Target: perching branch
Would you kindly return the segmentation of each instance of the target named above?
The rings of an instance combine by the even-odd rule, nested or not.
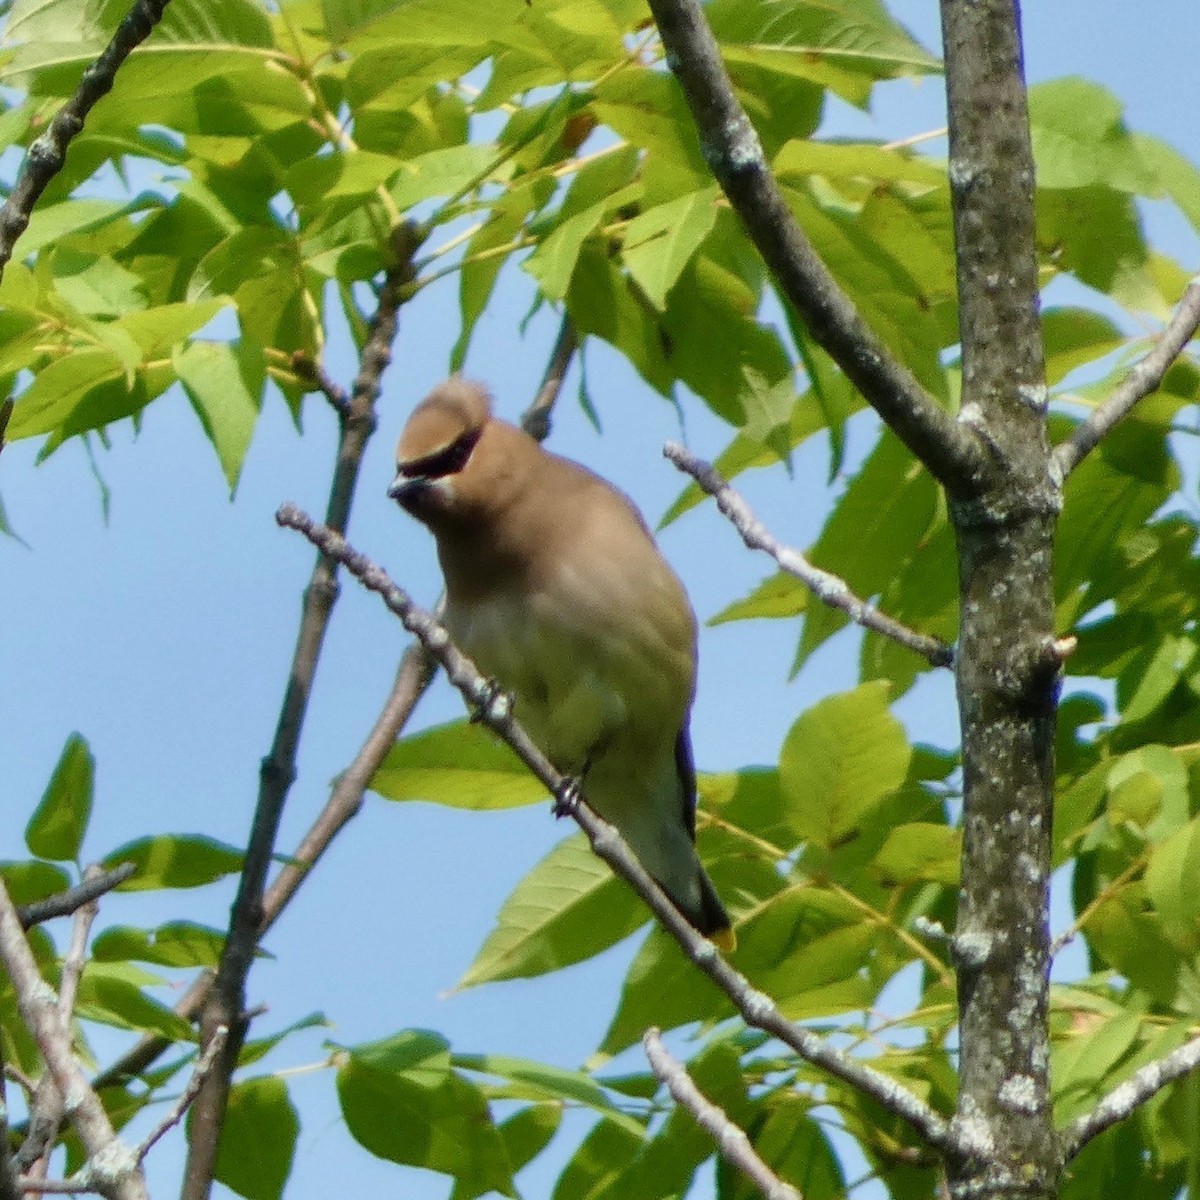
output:
[[[643,1046],[648,1060],[656,1076],[667,1088],[672,1097],[692,1114],[698,1125],[714,1139],[719,1153],[746,1176],[762,1193],[766,1200],[801,1200],[800,1194],[795,1188],[778,1178],[756,1152],[746,1133],[729,1119],[723,1110],[711,1102],[700,1092],[683,1065],[665,1049],[659,1029],[651,1027],[643,1036]]]
[[[1170,321],[1149,353],[1131,368],[1125,377],[1104,402],[1091,413],[1052,454],[1053,463],[1064,479],[1134,408],[1139,402],[1158,387],[1166,373],[1200,326],[1200,279],[1192,279]]]
[[[447,632],[432,615],[417,607],[377,564],[351,548],[341,535],[291,505],[284,505],[275,516],[280,525],[299,531],[329,557],[342,564],[365,587],[377,593],[410,633],[418,638],[462,695],[479,721],[503,739],[547,789],[560,808],[574,818],[588,838],[594,852],[637,893],[687,956],[728,996],[747,1023],[779,1039],[801,1057],[866,1094],[914,1127],[933,1148],[954,1152],[959,1144],[944,1118],[900,1083],[831,1047],[825,1039],[786,1019],[774,1004],[722,958],[714,946],[691,927],[634,856],[618,832],[585,803],[575,781],[559,773],[513,717],[510,704],[451,641]]]
[[[0,959],[15,993],[21,1017],[36,1042],[59,1095],[71,1098],[69,1115],[88,1157],[80,1183],[116,1200],[149,1200],[144,1179],[134,1153],[116,1137],[111,1121],[72,1053],[70,1034],[58,1008],[58,999],[41,975],[8,892],[0,880]]]
[[[87,69],[75,93],[56,114],[46,132],[37,138],[30,147],[13,188],[0,212],[0,276],[11,257],[15,243],[28,226],[33,209],[48,184],[63,167],[69,144],[83,128],[86,118],[96,103],[111,90],[118,69],[133,50],[146,39],[161,18],[168,0],[137,0],[99,58]]]
[[[295,776],[298,745],[319,657],[337,593],[336,564],[324,555],[319,557],[305,592],[299,634],[272,746],[261,765],[259,791],[245,862],[231,916],[228,936],[211,992],[204,1001],[201,1022],[202,1044],[207,1045],[218,1026],[230,1030],[217,1065],[203,1084],[192,1114],[192,1132],[181,1200],[206,1200],[212,1187],[219,1137],[232,1078],[245,1033],[245,984],[262,929],[264,891],[285,801]],[[385,278],[351,391],[349,411],[338,416],[341,430],[325,520],[337,530],[347,526],[365,448],[376,426],[375,403],[380,393],[382,373],[389,362],[400,309],[413,275],[412,262],[417,246],[410,224],[395,230],[394,263]]]
[[[954,649],[939,640],[911,629],[854,595],[844,580],[811,564],[799,551],[781,544],[757,518],[746,502],[711,465],[673,441],[664,445],[664,454],[676,467],[690,475],[705,492],[716,499],[718,508],[731,522],[749,548],[763,551],[772,557],[782,570],[799,580],[827,605],[845,612],[854,622],[892,640],[923,657],[934,667],[948,667],[953,663]]]
[[[827,351],[876,411],[927,468],[955,496],[974,492],[983,460],[975,436],[945,411],[869,328],[822,261],[796,221],[768,167],[755,130],[737,98],[699,0],[650,0],[650,7],[667,51],[667,61],[680,83],[694,119],[707,162],[775,278],[782,293],[801,316],[814,339]]]
[[[18,907],[17,912],[23,928],[28,929],[51,919],[72,914],[82,907],[93,902],[136,874],[137,867],[131,863],[124,863],[108,871],[103,871],[85,878],[80,884],[42,900]]]
[[[1068,1164],[1091,1139],[1127,1117],[1164,1087],[1200,1067],[1200,1037],[1196,1037],[1158,1060],[1145,1065],[1101,1100],[1091,1112],[1078,1118],[1059,1133],[1059,1150],[1062,1164]]]

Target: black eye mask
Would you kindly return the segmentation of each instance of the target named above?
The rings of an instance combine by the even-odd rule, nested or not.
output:
[[[399,465],[398,470],[406,478],[418,478],[437,479],[456,474],[465,466],[482,433],[482,429],[473,429],[464,433],[446,447],[431,454]]]

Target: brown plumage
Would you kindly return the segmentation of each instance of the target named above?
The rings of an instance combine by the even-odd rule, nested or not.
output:
[[[486,674],[515,696],[517,718],[560,771],[581,777],[590,803],[615,826],[690,923],[726,948],[734,944],[730,921],[695,853],[695,782],[688,726],[695,681],[696,622],[685,593],[630,499],[586,468],[546,451],[520,429],[492,416],[490,397],[482,387],[456,376],[436,388],[415,410],[401,436],[397,452],[398,474],[388,493],[433,531],[446,584],[445,622],[455,641]]]

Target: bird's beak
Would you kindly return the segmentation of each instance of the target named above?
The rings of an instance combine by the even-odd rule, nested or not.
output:
[[[419,475],[410,477],[399,472],[387,490],[388,497],[396,501],[407,510],[411,510],[432,485],[432,481],[428,477]]]

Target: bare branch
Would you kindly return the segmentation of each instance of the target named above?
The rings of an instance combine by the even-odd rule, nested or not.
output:
[[[143,1162],[154,1145],[173,1127],[178,1124],[199,1093],[204,1081],[213,1069],[230,1031],[224,1027],[218,1027],[202,1053],[185,1088],[167,1115],[136,1147],[135,1155],[139,1164]]]
[[[118,69],[133,50],[146,39],[161,18],[168,0],[137,0],[99,58],[87,69],[75,94],[56,114],[47,130],[31,145],[16,182],[0,213],[0,276],[11,257],[15,243],[28,226],[32,211],[45,188],[64,165],[68,146],[83,128],[86,118],[96,103],[111,90]]]
[[[0,1200],[22,1200],[16,1181],[16,1167],[10,1147],[6,1082],[8,1072],[4,1057],[3,1039],[0,1039]]]
[[[781,544],[756,517],[746,502],[711,465],[673,441],[664,446],[664,455],[681,470],[690,475],[704,491],[715,498],[719,509],[732,523],[748,547],[768,553],[783,570],[799,580],[827,605],[845,612],[856,623],[892,640],[923,657],[934,667],[947,667],[953,664],[954,649],[937,639],[914,631],[853,594],[844,580],[811,564],[799,551]]]
[[[796,221],[768,167],[755,130],[736,97],[699,0],[650,0],[650,6],[667,51],[667,61],[680,83],[698,130],[702,149],[715,176],[773,274],[782,293],[802,317],[813,337],[831,356],[866,399],[927,468],[954,495],[973,493],[982,460],[974,435],[943,410],[871,330],[821,260]]]
[[[1065,1165],[1073,1159],[1091,1139],[1127,1117],[1164,1087],[1196,1069],[1200,1064],[1200,1037],[1196,1037],[1160,1059],[1144,1066],[1105,1096],[1091,1112],[1078,1118],[1059,1133],[1059,1150],[1061,1162]]]
[[[0,880],[0,958],[15,993],[21,1017],[32,1034],[60,1095],[70,1098],[70,1116],[89,1160],[80,1182],[118,1200],[148,1200],[147,1190],[136,1157],[116,1136],[109,1118],[73,1055],[68,1028],[63,1021],[53,989],[42,978],[7,890]]]
[[[402,658],[392,690],[375,724],[352,763],[339,775],[327,804],[264,896],[262,933],[275,921],[337,834],[361,810],[363,798],[371,780],[387,752],[396,740],[433,677],[434,666],[423,646],[418,643],[409,647]]]
[[[569,315],[564,315],[553,350],[537,394],[520,419],[521,427],[539,442],[545,441],[551,431],[551,414],[578,345],[575,329]]]
[[[746,1176],[762,1193],[766,1200],[801,1200],[800,1194],[795,1188],[778,1178],[756,1152],[745,1131],[731,1121],[723,1110],[711,1102],[700,1092],[683,1065],[665,1049],[659,1029],[651,1027],[643,1036],[643,1047],[654,1073],[678,1103],[692,1114],[698,1125],[714,1139],[719,1153]]]
[[[1157,389],[1166,373],[1200,326],[1200,278],[1194,278],[1187,288],[1170,321],[1149,353],[1134,365],[1105,401],[1091,413],[1053,453],[1053,463],[1064,479],[1134,408],[1142,399]]]
[[[131,863],[122,863],[112,870],[100,872],[98,868],[88,868],[99,873],[87,876],[79,885],[41,900],[17,908],[17,912],[23,928],[27,929],[51,919],[72,914],[82,907],[93,902],[136,874],[137,867]]]
[[[280,525],[298,530],[327,556],[337,560],[368,589],[377,593],[444,669],[449,680],[462,694],[479,721],[501,737],[549,791],[559,809],[570,814],[586,834],[594,852],[631,886],[687,955],[728,996],[747,1023],[774,1035],[804,1058],[860,1090],[912,1125],[935,1148],[952,1151],[958,1143],[944,1118],[898,1082],[829,1046],[825,1039],[787,1020],[768,997],[757,991],[721,957],[715,946],[692,928],[634,856],[618,832],[593,811],[580,796],[577,782],[559,773],[513,717],[507,697],[482,676],[472,662],[453,645],[446,631],[431,614],[417,607],[377,564],[351,548],[337,532],[318,523],[292,505],[284,505],[275,516]]]
[[[244,1037],[245,985],[263,924],[263,896],[285,802],[295,775],[298,746],[316,669],[337,592],[336,563],[321,554],[305,591],[300,628],[272,746],[261,765],[259,791],[243,870],[231,915],[229,931],[212,990],[202,1002],[201,1037],[206,1046],[220,1025],[230,1030],[216,1067],[204,1081],[194,1108],[182,1200],[206,1200],[212,1188],[219,1137],[232,1077]],[[325,520],[335,529],[346,529],[366,446],[376,427],[375,404],[380,394],[382,373],[390,361],[400,306],[408,296],[413,273],[412,262],[418,244],[413,226],[407,223],[395,229],[395,265],[387,272],[351,390],[349,411],[339,417],[341,430]]]

